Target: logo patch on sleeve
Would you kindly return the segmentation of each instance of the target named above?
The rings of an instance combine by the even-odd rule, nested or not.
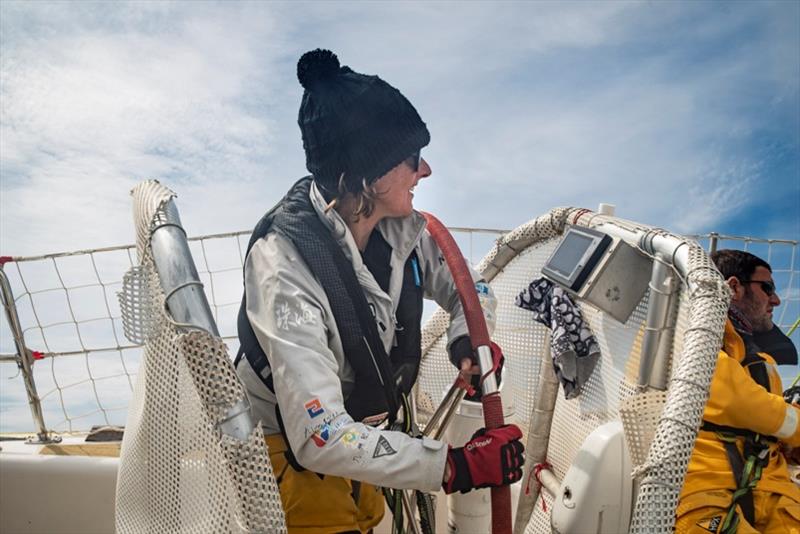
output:
[[[332,430],[328,424],[324,424],[318,431],[311,435],[311,439],[312,439],[317,447],[321,447],[325,446],[331,435]]]
[[[377,444],[373,453],[373,458],[377,458],[396,454],[397,451],[393,449],[387,439],[382,436],[379,436]]]
[[[324,413],[324,409],[321,404],[318,398],[315,398],[303,404],[310,418],[314,418]]]
[[[343,444],[349,447],[357,447],[360,437],[359,433],[353,430],[349,430],[341,436],[341,440]]]
[[[723,518],[720,514],[717,516],[704,518],[696,524],[698,526],[713,533],[717,533]]]
[[[278,328],[288,331],[296,327],[308,324],[316,324],[315,314],[310,306],[304,302],[290,304],[288,301],[276,302],[275,307],[275,320]]]

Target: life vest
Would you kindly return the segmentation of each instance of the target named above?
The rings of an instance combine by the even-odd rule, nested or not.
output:
[[[324,289],[338,329],[345,357],[355,372],[355,382],[352,392],[345,400],[345,410],[357,421],[386,412],[391,423],[396,419],[402,394],[408,394],[416,378],[421,354],[421,321],[423,288],[417,255],[414,251],[406,261],[402,289],[397,311],[396,344],[387,355],[377,329],[377,325],[351,263],[318,216],[308,196],[313,177],[307,176],[298,181],[280,202],[265,214],[255,227],[248,244],[247,254],[259,239],[274,231],[291,241]],[[246,291],[238,315],[238,334],[240,346],[235,363],[245,357],[270,391],[275,392],[271,373],[264,379],[269,362],[256,337],[246,313]],[[387,266],[392,251],[381,236],[378,241],[371,238],[364,264],[380,265],[384,258]],[[278,408],[277,418],[282,430],[283,426]],[[381,274],[377,273],[376,279],[380,284]],[[379,325],[386,329],[396,325]]]

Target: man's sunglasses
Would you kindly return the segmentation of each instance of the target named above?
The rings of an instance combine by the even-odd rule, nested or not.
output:
[[[421,148],[411,154],[405,161],[412,169],[414,172],[418,172],[420,166],[421,158]]]
[[[770,298],[776,291],[776,287],[774,283],[770,281],[748,280],[741,280],[740,282],[744,284],[751,284],[755,283],[760,284],[762,291]]]

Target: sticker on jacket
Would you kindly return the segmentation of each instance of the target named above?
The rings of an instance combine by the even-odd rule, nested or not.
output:
[[[327,442],[330,436],[330,431],[329,426],[325,425],[316,433],[312,434],[311,438],[317,447],[323,447]]]
[[[316,324],[316,320],[312,309],[306,302],[300,302],[298,306],[293,306],[284,300],[283,302],[276,302],[275,309],[275,318],[277,327],[283,330],[289,330],[295,327],[307,324]]]
[[[317,447],[322,447],[326,445],[330,438],[344,426],[351,421],[348,419],[342,418],[331,422],[325,422],[311,434],[311,438]]]
[[[370,455],[375,452],[372,450],[368,450],[372,433],[378,432],[371,427],[362,427],[361,431],[354,429],[349,430],[342,435],[339,441],[352,450],[353,453],[351,459],[352,462],[358,465],[364,465],[369,459]]]
[[[318,398],[315,398],[303,404],[310,418],[315,418],[320,415],[324,413],[324,409],[321,404]]]
[[[369,430],[362,431],[360,432],[356,430],[349,430],[344,433],[340,439],[343,444],[351,448],[358,449],[363,449],[370,435]]]
[[[373,453],[373,458],[377,458],[396,454],[397,450],[394,450],[386,438],[382,436],[379,436],[378,441]]]
[[[347,424],[352,423],[352,418],[348,417],[339,417],[346,413],[344,412],[332,412],[323,408],[324,416],[313,418],[312,423],[306,426],[304,430],[304,438],[307,439],[313,434],[319,433],[321,429],[327,426],[334,433]]]
[[[702,528],[716,534],[722,521],[722,515],[718,515],[710,518],[705,518],[698,522],[697,525]]]

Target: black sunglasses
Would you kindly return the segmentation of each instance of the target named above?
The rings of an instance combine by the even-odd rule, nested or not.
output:
[[[420,166],[421,158],[421,148],[411,154],[405,161],[413,170],[414,172],[418,172]]]
[[[748,280],[741,280],[740,282],[744,284],[747,283],[751,284],[754,283],[760,284],[762,291],[770,298],[776,291],[776,287],[774,283],[770,281]]]

